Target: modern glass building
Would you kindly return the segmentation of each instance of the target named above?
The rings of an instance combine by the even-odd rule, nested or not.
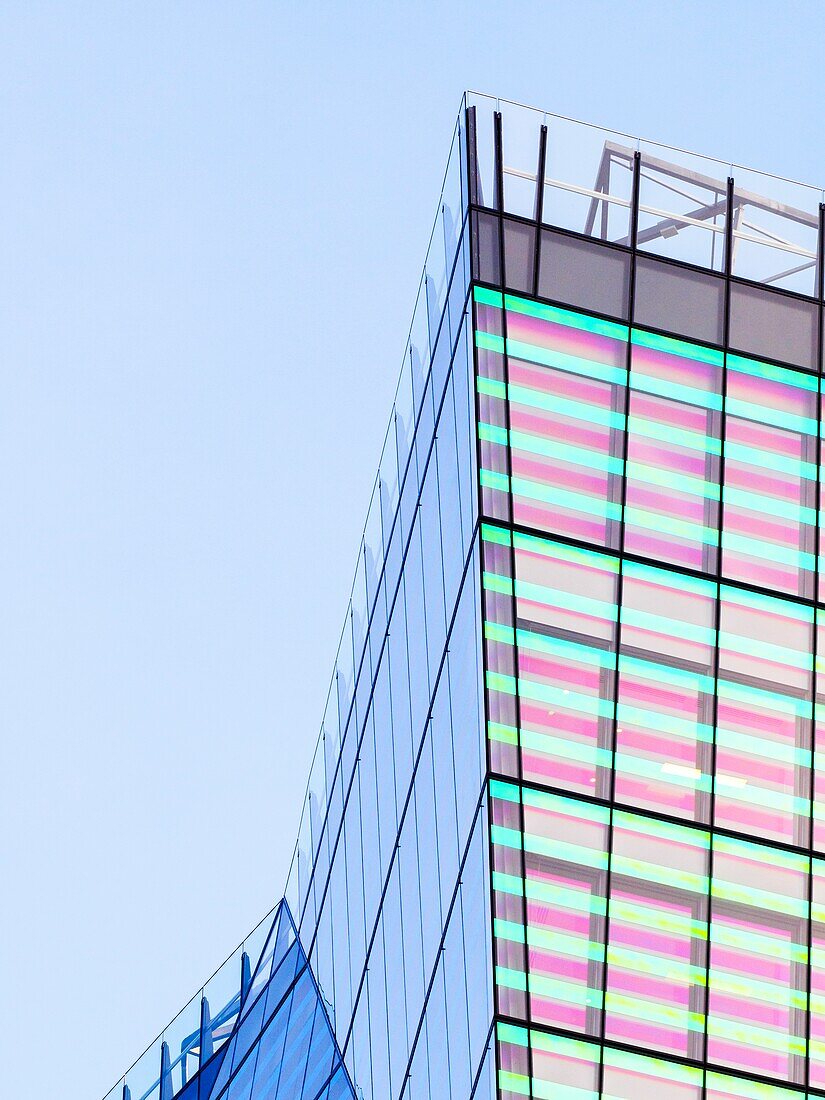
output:
[[[825,651],[825,577],[820,550],[825,209],[822,191],[468,92],[461,107],[319,738],[285,897],[114,1088],[106,1100],[340,1100],[515,1100],[518,1096],[557,1100],[798,1100],[825,1095]]]

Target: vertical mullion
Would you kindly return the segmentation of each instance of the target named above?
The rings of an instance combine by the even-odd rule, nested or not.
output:
[[[823,312],[825,297],[825,204],[819,203],[818,220],[816,290],[818,305],[817,357],[818,375],[817,403],[815,528],[814,532],[813,611],[812,666],[812,702],[810,790],[809,850],[807,949],[807,1008],[805,1026],[805,1058],[803,1082],[807,1091],[810,1087],[811,1008],[813,929],[813,875],[816,781],[817,707],[818,674],[817,670],[818,650],[819,593],[820,521],[822,482],[821,472],[822,456],[822,385],[823,355]]]
[[[704,1050],[703,1061],[707,1067],[709,1040],[708,1027],[710,1004],[711,929],[713,914],[712,889],[713,891],[717,736],[719,688],[722,550],[724,502],[727,380],[727,362],[730,328],[731,283],[733,247],[734,179],[729,176],[726,185],[726,210],[724,266],[725,289],[723,327],[723,352],[724,356],[721,395],[722,412],[720,424],[720,437],[719,504],[716,573],[716,595],[714,615],[713,699],[711,719],[712,734],[710,774],[708,875],[707,918],[708,932],[705,975]]]
[[[624,429],[622,441],[618,561],[618,572],[616,586],[616,605],[617,611],[611,728],[609,789],[609,818],[605,896],[604,945],[602,980],[602,996],[600,1038],[601,1045],[598,1078],[598,1091],[601,1096],[604,1088],[604,1049],[607,1017],[606,998],[608,983],[608,956],[610,933],[610,899],[612,884],[612,868],[615,798],[616,737],[618,724],[619,666],[621,643],[625,529],[625,510],[627,486],[627,462],[629,427],[630,377],[632,353],[636,258],[638,239],[639,207],[641,168],[641,155],[638,150],[634,153],[630,223],[631,267],[630,271],[624,407]]]
[[[498,1047],[496,1039],[496,1019],[501,1015],[497,979],[499,960],[497,938],[495,932],[495,901],[492,877],[494,865],[494,847],[492,839],[492,797],[490,785],[492,766],[489,735],[490,713],[486,675],[489,664],[488,643],[484,626],[487,616],[484,582],[484,548],[481,523],[479,523],[477,537],[479,610],[481,632],[484,726],[482,733],[485,745],[486,772],[487,834],[490,920],[492,956],[492,977],[493,1011],[492,1036],[494,1047],[496,1090],[498,1095]],[[475,416],[474,430],[477,468],[476,475],[477,509],[483,521],[482,454],[479,427],[481,420],[478,385],[479,375],[478,352],[475,336],[478,324],[475,298],[471,288],[472,302],[473,393]],[[475,145],[475,110],[472,118],[468,117],[468,157],[470,161],[468,172],[471,202],[477,195],[472,161]],[[476,256],[478,249],[476,222],[471,218],[471,256]],[[526,941],[526,909],[523,897],[522,907]],[[474,262],[471,275],[479,270]],[[499,240],[501,243],[501,227],[499,219]],[[503,371],[505,358],[502,354]],[[505,390],[505,408],[507,403]]]
[[[534,297],[538,297],[541,244],[541,230],[543,215],[545,170],[547,135],[547,125],[542,125],[540,130],[538,159],[536,179],[536,190],[534,206],[535,233],[534,254],[534,267],[532,287],[532,293]]]
[[[531,1040],[532,1024],[531,990],[528,933],[527,884],[525,844],[525,820],[523,796],[523,767],[521,737],[520,683],[518,641],[518,623],[516,593],[516,573],[513,528],[514,516],[512,482],[512,458],[510,408],[509,363],[507,336],[507,317],[506,298],[507,274],[505,265],[503,156],[502,115],[497,111],[494,117],[495,167],[497,186],[497,207],[499,215],[499,253],[502,295],[503,377],[505,390],[504,421],[506,444],[506,465],[508,488],[507,512],[509,532],[511,591],[511,614],[513,626],[513,668],[515,680],[514,712],[516,731],[516,780],[519,790],[520,867],[523,891],[522,902],[524,937],[524,959],[526,994],[525,1011],[528,1034],[527,1052],[529,1083],[529,1097],[533,1096],[534,1071]]]

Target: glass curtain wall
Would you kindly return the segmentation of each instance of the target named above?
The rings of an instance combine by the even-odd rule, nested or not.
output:
[[[675,256],[651,194],[657,172],[694,190],[711,179],[674,153],[674,164],[602,134],[600,147],[622,161],[626,187],[585,179],[557,159],[573,128],[540,113],[508,130],[515,107],[479,104],[478,208],[473,211],[473,305],[493,930],[498,1097],[607,1097],[784,1098],[825,1095],[822,868],[825,859],[822,652],[821,489],[822,388],[819,366],[823,282],[816,259],[823,218],[816,202],[787,214],[815,234],[809,274],[783,292],[735,261],[749,231],[730,212],[745,202],[763,212],[769,203],[721,174],[714,212],[674,220],[713,247]],[[530,131],[533,154],[518,158]]]

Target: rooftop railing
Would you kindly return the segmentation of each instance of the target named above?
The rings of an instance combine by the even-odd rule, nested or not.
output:
[[[715,271],[723,270],[727,179],[734,179],[732,276],[814,297],[816,293],[817,237],[825,190],[741,166],[473,92],[467,94],[467,105],[477,108],[478,164],[482,205],[492,206],[496,187],[492,116],[501,113],[503,149],[503,209],[508,213],[533,218],[538,177],[543,178],[542,222],[603,240],[627,244],[629,236],[634,153],[640,153],[638,248]],[[540,128],[547,127],[543,163],[537,167]]]

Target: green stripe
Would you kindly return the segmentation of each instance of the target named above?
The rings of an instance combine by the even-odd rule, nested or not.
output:
[[[627,371],[625,367],[620,367],[593,359],[564,353],[554,348],[546,348],[521,341],[514,340],[508,337],[506,342],[507,352],[511,357],[591,379],[622,387],[626,385]]]
[[[688,404],[720,412],[722,406],[722,398],[718,393],[682,384],[645,373],[635,367],[630,374],[630,389],[635,392],[642,392],[682,404]]]
[[[488,350],[500,354],[504,354],[504,340],[502,336],[485,332],[480,330],[476,330],[475,337],[476,347],[482,350]]]
[[[534,317],[626,342],[629,337],[629,330],[627,326],[578,313],[508,294],[504,297],[506,309],[528,316]]]
[[[502,308],[503,306],[503,295],[498,291],[492,290],[476,285],[474,288],[474,298],[477,303]]]
[[[631,335],[632,344],[671,354],[718,366],[722,366],[724,354],[721,350],[705,347],[670,337],[664,336],[638,329],[633,329]]]

